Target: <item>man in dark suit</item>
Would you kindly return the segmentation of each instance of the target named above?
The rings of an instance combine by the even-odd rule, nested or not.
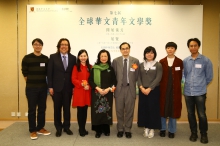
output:
[[[69,129],[70,127],[70,106],[72,95],[73,85],[71,81],[72,70],[74,65],[76,64],[76,57],[70,53],[71,48],[70,45],[69,40],[65,38],[61,38],[63,39],[60,39],[57,45],[57,53],[53,54],[50,55],[50,57],[48,65],[48,71],[47,75],[48,81],[49,92],[53,99],[54,105],[54,124],[56,128],[57,132],[56,133],[56,137],[60,137],[62,133],[62,128],[68,135],[72,135],[74,133]],[[61,113],[62,107],[63,109],[63,121],[62,123]]]
[[[135,102],[136,94],[136,82],[138,78],[138,72],[139,60],[135,58],[130,56],[130,44],[125,42],[120,45],[120,49],[122,56],[118,57],[113,60],[112,66],[114,69],[116,76],[117,80],[117,84],[116,89],[114,93],[116,106],[117,122],[118,120],[117,127],[118,132],[117,137],[122,138],[125,131],[126,138],[130,138],[132,137],[131,133],[131,129],[133,120],[133,115]]]

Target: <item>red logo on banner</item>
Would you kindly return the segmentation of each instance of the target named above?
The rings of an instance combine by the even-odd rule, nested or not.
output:
[[[33,13],[34,11],[34,7],[31,7],[30,9]]]

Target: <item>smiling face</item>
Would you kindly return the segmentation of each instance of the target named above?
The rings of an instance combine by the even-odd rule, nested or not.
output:
[[[108,56],[106,52],[104,52],[100,54],[100,62],[104,64],[107,63],[108,59]]]
[[[43,47],[42,44],[41,44],[37,41],[35,41],[32,46],[33,46],[34,52],[34,53],[39,54],[40,54]]]
[[[149,51],[151,52],[147,52],[145,55],[147,61],[153,61],[154,59],[154,55],[153,51]]]
[[[68,41],[64,40],[62,42],[61,40],[59,51],[60,49],[60,53],[65,54],[68,52],[69,48],[68,45],[69,47]]]
[[[86,64],[86,62],[88,58],[87,54],[84,52],[79,56],[79,59],[81,63],[82,64]]]

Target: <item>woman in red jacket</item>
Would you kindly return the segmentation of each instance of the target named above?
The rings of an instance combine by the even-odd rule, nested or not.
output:
[[[77,117],[79,128],[79,132],[80,136],[85,137],[83,136],[88,135],[88,131],[86,131],[85,127],[87,116],[87,110],[91,103],[91,89],[88,83],[88,79],[90,75],[90,70],[92,66],[89,64],[89,60],[87,51],[83,49],[78,52],[77,61],[77,63],[74,67],[72,73],[72,83],[73,83],[75,87],[74,88],[72,104],[73,107],[77,107]]]
[[[167,53],[166,57],[160,60],[163,69],[163,73],[162,78],[160,84],[160,104],[161,124],[162,128],[160,132],[160,137],[165,137],[166,133],[166,129],[167,131],[168,130],[168,136],[170,138],[174,138],[176,130],[176,118],[180,118],[181,114],[182,104],[181,83],[183,67],[183,63],[181,59],[180,59],[174,55],[177,48],[177,45],[173,42],[168,42],[165,47]],[[169,118],[168,127],[169,128],[167,129],[166,122],[167,118]]]

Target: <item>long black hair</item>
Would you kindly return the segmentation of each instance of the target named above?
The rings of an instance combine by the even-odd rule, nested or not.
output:
[[[82,53],[86,53],[87,57],[88,57],[86,61],[86,64],[88,72],[90,72],[90,70],[91,66],[90,68],[89,57],[87,51],[85,49],[81,49],[78,53],[77,60],[76,64],[78,72],[80,72],[81,71],[80,66],[81,63],[79,57]]]

